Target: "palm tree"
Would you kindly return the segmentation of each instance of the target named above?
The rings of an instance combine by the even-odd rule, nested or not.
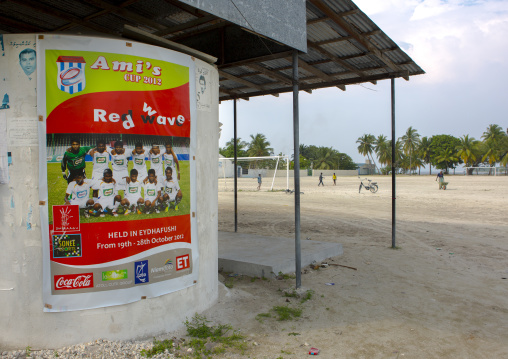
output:
[[[411,165],[413,154],[420,143],[420,136],[417,132],[417,130],[412,128],[412,126],[410,126],[406,132],[401,138],[401,142],[402,140],[404,154],[409,155],[410,165],[409,164],[410,173],[411,175],[412,165]]]
[[[506,167],[508,164],[508,136],[505,136],[502,141],[501,146],[501,150],[500,161],[502,165]]]
[[[497,162],[500,160],[500,152],[494,141],[490,142],[487,141],[487,150],[483,157],[482,156],[482,161],[488,160],[490,166],[492,167]]]
[[[337,151],[330,147],[319,147],[316,160],[314,158],[314,168],[317,169],[326,170],[333,169],[337,167],[338,160]]]
[[[430,139],[427,137],[423,137],[420,142],[420,144],[418,148],[419,156],[423,161],[424,163],[429,165],[429,176],[431,173],[431,164],[432,148]]]
[[[257,157],[268,156],[273,152],[273,148],[269,147],[271,143],[267,141],[266,137],[262,134],[258,134],[254,135],[250,135],[251,141],[248,148],[247,153],[249,157]],[[253,168],[258,168],[258,161],[254,161],[253,165],[256,166]]]
[[[376,140],[375,149],[380,164],[385,165],[385,166],[391,164],[391,142],[387,140],[387,137],[383,135],[379,135]]]
[[[441,151],[435,159],[438,163],[444,163],[445,165],[445,172],[448,173],[448,170],[449,164],[454,162],[458,159],[456,155],[452,150],[453,149],[446,149]]]
[[[237,141],[237,149],[242,149],[246,147],[248,145],[247,142],[241,140],[241,138],[237,138],[236,143]],[[226,147],[233,146],[234,144],[234,138],[231,138],[231,140],[227,142],[226,143]]]
[[[501,142],[502,138],[503,138],[507,135],[499,125],[492,124],[488,126],[487,131],[484,132],[482,136],[485,142],[491,142],[497,145]]]
[[[364,134],[363,136],[358,138],[359,139],[355,142],[359,144],[358,148],[358,152],[362,155],[367,156],[369,160],[371,160],[377,170],[379,171],[375,162],[371,156],[374,150],[374,147],[376,143],[376,139],[373,135],[369,134]]]
[[[255,157],[268,156],[273,152],[273,148],[270,148],[270,142],[267,141],[265,135],[259,133],[255,135],[250,135],[252,141],[247,145],[249,146],[247,152],[250,157]]]
[[[231,140],[227,142],[225,147],[219,149],[219,153],[224,156],[228,158],[230,158],[234,157],[234,138],[231,138]],[[237,138],[237,155],[238,157],[242,157],[246,155],[245,151],[244,149],[248,146],[247,142],[241,140],[241,138]]]
[[[504,153],[503,148],[505,145],[507,135],[499,125],[491,124],[483,134],[482,137],[486,146],[486,151],[483,157],[482,156],[482,161],[488,160],[490,167],[495,166],[495,162],[501,161],[505,166],[508,161],[507,154]]]
[[[476,162],[476,157],[475,153],[479,141],[475,140],[472,136],[470,139],[469,135],[465,135],[460,138],[460,145],[456,146],[457,154],[464,162],[466,167],[470,167],[475,160]]]

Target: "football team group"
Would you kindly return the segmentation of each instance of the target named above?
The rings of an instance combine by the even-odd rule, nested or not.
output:
[[[70,148],[66,150],[61,163],[62,175],[68,184],[65,196],[65,203],[69,205],[79,205],[80,213],[87,218],[91,215],[103,217],[107,214],[117,217],[119,213],[125,215],[133,214],[169,212],[170,208],[178,211],[178,205],[182,198],[182,193],[178,182],[180,178],[180,170],[178,160],[170,143],[165,144],[165,151],[161,152],[159,144],[153,144],[151,148],[147,153],[142,143],[136,143],[134,148],[129,149],[125,147],[122,141],[115,142],[113,147],[107,147],[105,141],[99,140],[95,146],[81,146],[79,139],[72,139]],[[87,154],[92,157],[93,166],[92,179],[87,179],[85,170],[86,166],[85,158]],[[132,169],[128,172],[129,160],[132,160]],[[146,162],[150,162],[150,168],[147,172]]]

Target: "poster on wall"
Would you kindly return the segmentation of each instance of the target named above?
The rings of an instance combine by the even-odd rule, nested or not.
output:
[[[9,148],[37,146],[37,142],[36,95],[37,69],[36,38],[34,34],[6,34],[0,36],[0,110],[6,114],[7,120],[7,144]]]
[[[43,230],[43,298],[45,311],[68,311],[124,304],[173,292],[193,285],[197,279],[199,260],[195,217],[195,166],[192,160],[195,146],[195,129],[192,125],[196,109],[194,73],[194,62],[190,56],[153,46],[122,41],[71,36],[44,36],[37,39],[38,95],[40,158],[40,178],[41,200],[46,204],[41,211]]]

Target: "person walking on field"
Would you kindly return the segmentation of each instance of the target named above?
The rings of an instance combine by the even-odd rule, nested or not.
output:
[[[335,186],[336,184],[336,180],[337,178],[335,173],[334,172],[332,177],[333,181],[333,185]]]
[[[323,178],[323,173],[320,173],[318,186],[322,185],[323,187],[324,185],[323,180],[324,176]]]
[[[258,179],[257,177],[258,185],[257,190],[259,191],[261,187],[262,181],[261,174],[258,174]]]
[[[444,177],[442,169],[437,175],[436,180],[437,181],[439,181],[439,190],[441,190],[443,186],[444,181]]]

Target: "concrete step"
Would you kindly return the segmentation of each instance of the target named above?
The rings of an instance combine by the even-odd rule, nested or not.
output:
[[[285,273],[295,273],[295,238],[269,237],[250,234],[227,232],[219,232],[218,237],[218,251],[219,255],[218,264],[219,268],[226,272],[231,272],[256,277],[263,277],[270,278],[280,272]],[[301,240],[301,264],[302,268],[312,263],[313,261],[320,262],[328,258],[338,256],[343,254],[342,245],[338,243],[325,242],[310,240]]]

